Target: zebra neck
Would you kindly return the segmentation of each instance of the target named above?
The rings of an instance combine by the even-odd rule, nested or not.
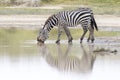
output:
[[[47,31],[48,34],[50,32],[52,28],[45,27],[44,30]]]
[[[54,26],[51,26],[46,28],[49,33],[53,27]]]

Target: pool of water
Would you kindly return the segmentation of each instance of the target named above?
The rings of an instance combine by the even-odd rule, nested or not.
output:
[[[6,29],[8,33],[1,32],[0,37],[0,80],[119,80],[120,78],[119,76],[120,72],[120,41],[115,39],[101,38],[97,38],[94,44],[88,43],[86,42],[86,38],[83,42],[83,44],[79,44],[79,40],[74,40],[72,45],[68,44],[66,40],[62,40],[60,45],[55,44],[55,40],[48,40],[44,43],[46,44],[39,45],[36,40],[36,34],[37,32],[33,30],[25,30],[25,32],[18,31],[17,35],[13,33],[18,30],[14,29],[11,31]],[[99,49],[102,48],[109,49],[110,51],[97,52],[93,52],[97,49]],[[110,52],[114,50],[118,50],[117,51],[116,53]]]

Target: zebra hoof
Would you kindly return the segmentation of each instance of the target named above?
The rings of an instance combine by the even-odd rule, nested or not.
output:
[[[80,38],[80,43],[82,43],[83,39],[84,38]]]
[[[71,45],[72,45],[72,41],[68,41],[68,44]]]
[[[87,41],[88,43],[90,39],[87,39]]]
[[[57,39],[56,44],[60,44],[60,40],[58,40]]]
[[[69,39],[68,44],[72,45],[72,40],[70,40]]]
[[[82,43],[82,40],[80,40],[80,43]]]
[[[68,41],[68,43],[72,43],[72,41]]]
[[[91,43],[94,43],[94,39],[93,40],[92,38]]]
[[[68,43],[72,42],[73,38],[72,38],[68,40]]]
[[[68,43],[72,43],[72,39],[73,41],[72,37],[69,41],[68,39]]]
[[[94,43],[94,41],[91,41],[91,43]]]

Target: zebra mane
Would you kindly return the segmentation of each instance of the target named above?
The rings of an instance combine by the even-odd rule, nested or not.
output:
[[[43,29],[45,28],[45,26],[50,19],[54,16],[56,15],[54,14],[49,17],[48,18],[45,22]]]

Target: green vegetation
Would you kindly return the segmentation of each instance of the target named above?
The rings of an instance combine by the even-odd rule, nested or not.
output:
[[[94,35],[95,33],[95,37],[120,37],[120,31],[95,31]],[[72,35],[74,39],[79,39],[83,32],[84,31],[80,28],[81,29],[75,28],[73,29],[72,27],[70,30]],[[52,29],[52,30],[49,35],[49,39],[55,39],[56,41],[57,37],[57,34],[56,36],[57,30],[58,29]],[[61,38],[63,39],[67,39],[65,32],[63,31]],[[86,35],[87,38],[89,33],[89,31]],[[77,32],[77,33],[76,34],[76,32]]]
[[[9,29],[0,28],[0,44],[7,44],[11,43],[13,44],[22,42],[20,41],[24,42],[26,40],[36,40],[37,34],[38,34],[38,30],[34,30],[22,29],[11,28]],[[95,31],[95,37],[120,37],[120,32],[118,31],[119,32],[115,31],[97,31],[99,32]],[[75,29],[77,28],[73,29],[71,28],[70,30],[72,35],[74,39],[79,39],[83,32],[83,30],[81,29]],[[53,28],[49,34],[49,39],[52,40],[56,40],[57,38],[57,28],[54,28],[54,30]],[[63,31],[61,38],[63,39],[67,39],[65,32]],[[86,37],[88,37],[88,33],[87,32]],[[12,43],[13,41],[15,43]]]
[[[119,0],[40,0],[44,3],[48,3],[55,4],[90,4],[101,3],[105,3],[109,4],[116,3],[120,4],[119,2],[120,2]]]
[[[4,6],[5,5],[9,6],[16,5],[20,5],[26,3],[30,2],[28,3],[34,3],[34,5],[36,1],[39,2],[40,6],[42,4],[46,5],[44,4],[66,4],[64,5],[68,4],[66,5],[70,4],[74,4],[77,5],[75,4],[82,5],[80,4],[85,5],[90,5],[103,4],[112,4],[117,5],[115,4],[120,4],[120,0],[31,0],[33,1],[29,0],[2,0],[1,2],[0,0],[0,5]]]
[[[12,8],[4,7],[0,7],[0,15],[44,15],[42,14],[46,15],[50,15],[56,13],[60,11],[67,10],[76,9],[80,7],[80,6],[75,7],[77,6],[63,6],[63,10],[61,9],[47,9],[33,8]],[[95,6],[90,6],[90,9],[91,7],[95,15],[97,14],[104,15],[104,14],[111,15],[118,15],[119,17],[120,13],[120,6],[111,6],[107,5],[109,6],[105,5],[99,5]]]
[[[53,5],[58,4],[70,5],[68,6],[63,7],[66,9],[70,9],[77,8],[81,6],[84,6],[92,8],[96,15],[97,14],[107,14],[116,15],[120,15],[120,0],[54,0],[50,1],[44,0],[42,1],[46,3],[43,4],[55,4]]]
[[[60,10],[53,10],[55,9],[52,10],[46,9],[32,8],[10,8],[0,7],[0,15],[43,15],[44,14],[45,15],[50,14],[48,15],[55,13],[59,11]]]
[[[67,10],[65,9],[69,10],[78,8],[82,6],[93,8],[91,9],[93,10],[95,14],[101,14],[101,15],[105,14],[116,15],[120,15],[120,0],[41,0],[40,5],[41,6],[48,6],[53,5],[51,6],[55,5],[53,6],[59,6],[63,7],[63,10]],[[8,3],[4,4],[2,2],[0,10],[0,14],[2,15],[7,14],[5,15],[14,14],[31,14],[36,15],[40,14],[38,15],[43,14],[51,14],[61,11],[58,9],[56,10],[52,9],[48,9],[32,8],[8,8],[10,6],[12,6],[13,3],[16,3],[15,0],[10,0],[13,1],[10,5],[7,4]],[[5,8],[5,6],[9,6],[7,8]]]
[[[36,39],[36,38],[37,34],[36,36],[37,32],[33,30],[29,30],[25,29],[27,30],[23,29],[19,29],[13,28],[7,29],[1,28],[0,31],[0,44],[11,44],[15,45],[20,44],[20,43],[26,41],[24,40],[29,40]]]

